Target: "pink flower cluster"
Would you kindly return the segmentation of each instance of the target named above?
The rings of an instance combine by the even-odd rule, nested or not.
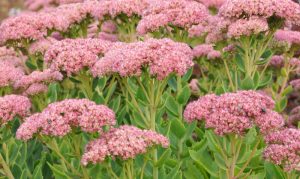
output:
[[[143,12],[147,7],[148,9],[149,3],[153,0],[101,0],[98,5],[94,7],[93,12],[93,16],[97,17],[98,19],[103,20],[106,15],[111,16],[109,17],[114,18],[120,15],[124,14],[128,17],[131,17],[135,15],[141,16]]]
[[[288,171],[295,170],[300,171],[300,152],[299,154],[300,148],[300,130],[298,129],[294,129],[288,128],[269,134],[265,139],[266,143],[268,144],[264,152],[264,158],[272,162],[277,165],[282,165],[286,171]]]
[[[229,24],[228,30],[228,34],[227,32],[228,37],[233,38],[238,38],[242,36],[249,36],[253,34],[259,34],[259,33],[268,31],[269,29],[268,23],[266,19],[253,16],[248,19],[240,19],[230,25]]]
[[[216,50],[214,50],[213,45],[214,44],[201,44],[203,45],[199,45],[195,47],[194,47],[193,51],[194,57],[205,57],[209,59],[213,59],[220,58],[221,56],[221,52]]]
[[[114,158],[119,157],[123,160],[134,158],[138,155],[146,153],[148,148],[160,145],[166,149],[169,145],[169,140],[162,135],[150,130],[142,130],[133,126],[124,125],[118,128],[113,128],[108,132],[103,134],[100,138],[89,143],[86,147],[85,153],[82,158],[82,162],[85,166],[90,162],[94,164],[105,161],[106,157],[110,156]]]
[[[0,60],[1,58],[2,57],[13,56],[17,56],[16,52],[11,48],[8,48],[4,46],[5,47],[0,47]]]
[[[54,38],[50,37],[47,38],[43,38],[36,41],[30,45],[29,52],[31,54],[41,53],[44,54],[48,49],[48,48],[56,42],[58,41]]]
[[[284,30],[277,30],[274,36],[275,39],[279,41],[282,41],[287,42],[291,44],[300,44],[300,32],[296,31]]]
[[[138,34],[145,34],[148,32],[156,31],[161,27],[165,27],[171,24],[171,25],[186,28],[190,27],[192,25],[200,23],[208,17],[208,11],[206,7],[200,3],[194,1],[184,0],[170,0],[166,1],[155,1],[151,3],[149,7],[144,12],[141,20],[138,25],[137,30]]]
[[[12,57],[7,56],[5,57],[0,57],[0,87],[12,86],[14,82],[22,77],[25,73],[24,67],[20,66],[20,59],[16,57],[10,56]]]
[[[35,83],[31,85],[22,93],[22,95],[27,96],[33,96],[44,93],[48,92],[48,86],[44,84],[39,83]]]
[[[59,72],[57,71],[53,71],[49,69],[47,69],[43,71],[35,71],[28,75],[25,75],[20,78],[21,79],[16,80],[15,85],[14,83],[14,88],[21,88],[25,89],[29,87],[30,85],[38,83],[41,84],[41,83],[46,84],[56,81],[60,81],[63,79],[63,75]]]
[[[226,37],[226,32],[228,27],[231,23],[231,21],[230,20],[217,15],[215,16],[207,16],[209,17],[205,20],[200,22],[199,24],[191,26],[188,31],[190,37],[193,37],[206,36],[205,39],[206,43],[213,43],[224,40]]]
[[[291,127],[298,127],[298,122],[300,122],[300,106],[298,106],[293,109],[292,110],[289,115],[288,122],[288,126]]]
[[[284,57],[280,55],[274,55],[270,60],[270,65],[274,67],[279,68],[283,66],[284,62]]]
[[[30,114],[31,103],[30,101],[27,97],[15,95],[7,95],[3,97],[0,97],[0,119],[2,124],[7,122],[13,120],[14,117],[21,117],[21,118],[25,117]]]
[[[295,90],[300,90],[300,79],[294,79],[296,80],[292,80],[290,83]]]
[[[104,21],[101,26],[100,30],[102,31],[100,33],[98,27],[99,22],[95,22],[90,25],[88,29],[88,37],[91,38],[98,38],[100,39],[109,41],[114,42],[118,41],[118,37],[117,34],[115,34],[117,30],[117,26],[116,25],[113,21],[109,20],[108,21]]]
[[[44,8],[48,8],[56,5],[65,4],[81,2],[85,1],[83,0],[25,0],[24,4],[26,9],[27,9],[31,11],[36,11]]]
[[[199,100],[189,103],[185,110],[184,115],[185,119],[189,122],[196,120],[205,120],[206,126],[208,128],[213,128],[218,135],[222,135],[232,133],[243,134],[247,129],[251,128],[254,124],[259,127],[262,133],[267,133],[282,127],[284,124],[284,119],[277,113],[272,110],[274,106],[274,101],[269,97],[265,95],[258,93],[254,91],[239,91],[235,93],[226,93],[220,96],[212,95],[207,95],[203,97],[199,98]]]
[[[46,52],[44,58],[46,64],[53,70],[61,71],[66,72],[68,76],[78,72],[85,67],[92,67],[96,63],[98,59],[98,55],[105,53],[111,46],[111,42],[98,39],[82,39],[67,39],[54,43]]]
[[[296,3],[291,0],[227,0],[222,6],[219,10],[219,14],[224,17],[231,18],[242,18],[252,16],[262,16],[260,17],[268,18],[272,16],[276,16],[282,18],[289,21],[294,24],[299,24],[300,22],[300,4]]]
[[[116,123],[115,119],[115,115],[113,111],[107,107],[102,105],[97,105],[93,102],[86,99],[68,99],[60,102],[56,102],[51,104],[40,113],[35,114],[27,118],[17,131],[16,135],[18,139],[24,140],[28,140],[32,138],[35,133],[41,132],[42,134],[54,136],[63,136],[70,132],[72,127],[81,127],[82,130],[88,132],[102,132],[102,128],[105,126],[112,126]]]
[[[56,8],[52,8],[48,9],[38,12],[28,12],[20,14],[20,15],[9,18],[3,21],[0,26],[0,45],[10,40],[16,40],[25,39],[36,40],[42,38],[47,35],[48,30],[55,30],[63,32],[68,30],[69,27],[74,24],[80,22],[87,17],[88,14],[91,14],[93,7],[93,3],[89,1],[82,3],[76,3],[63,5]]]
[[[207,7],[209,8],[211,7],[220,8],[226,0],[195,0],[203,4]]]
[[[108,74],[117,73],[121,76],[139,76],[142,72],[143,67],[149,67],[151,75],[155,76],[159,79],[163,79],[172,73],[175,73],[180,75],[184,75],[188,69],[193,66],[193,58],[192,51],[189,46],[183,43],[178,43],[166,38],[164,39],[149,39],[144,42],[126,43],[118,43],[116,44],[96,63],[92,69],[93,76],[104,76]]]

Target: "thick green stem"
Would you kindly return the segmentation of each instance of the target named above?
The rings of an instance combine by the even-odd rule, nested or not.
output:
[[[9,167],[6,162],[2,156],[2,154],[0,154],[0,163],[3,168],[5,174],[8,179],[14,179],[14,177]]]

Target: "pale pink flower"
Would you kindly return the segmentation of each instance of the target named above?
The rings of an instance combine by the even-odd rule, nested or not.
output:
[[[48,86],[44,84],[36,83],[35,83],[31,85],[23,92],[24,97],[25,96],[32,96],[37,95],[42,93],[46,93],[48,90]]]
[[[0,97],[0,119],[2,124],[7,122],[13,120],[14,117],[21,117],[21,118],[25,117],[30,114],[31,103],[29,99],[27,97],[15,95],[5,95],[7,96]]]
[[[198,79],[192,79],[189,84],[189,86],[191,90],[193,93],[197,93],[199,90],[199,83]]]
[[[207,56],[208,59],[214,59],[221,58],[221,52],[219,51],[214,50],[210,52],[209,52]]]
[[[230,25],[229,24],[227,36],[228,35],[231,38],[239,38],[242,36],[249,36],[253,34],[258,34],[262,32],[265,32],[269,30],[268,23],[266,19],[253,16],[249,19],[240,19]]]
[[[214,50],[213,45],[214,44],[203,44],[199,45],[195,47],[194,47],[193,51],[194,57],[205,57],[209,59],[213,59],[220,58],[221,56],[221,52],[216,50]]]
[[[44,54],[49,47],[54,44],[57,40],[51,37],[47,37],[49,38],[43,38],[36,41],[30,45],[29,49],[29,53],[31,54],[40,53]]]
[[[252,16],[260,16],[266,18],[268,18],[272,16],[276,16],[287,20],[294,24],[299,24],[300,16],[300,8],[299,4],[294,2],[291,0],[236,0],[227,0],[222,6],[219,11],[219,14],[224,17],[231,18],[242,18]]]
[[[99,32],[99,34],[95,37],[100,39],[103,40],[109,41],[111,42],[115,42],[119,41],[118,35],[114,34],[110,34],[105,32]]]
[[[0,59],[1,57],[10,56],[17,56],[16,52],[11,48],[8,48],[4,46],[5,47],[0,47]]]
[[[85,166],[90,162],[94,164],[103,162],[106,158],[106,157],[110,156],[113,158],[120,158],[123,160],[132,159],[136,157],[137,155],[146,153],[149,148],[154,147],[160,145],[165,148],[169,147],[169,142],[168,138],[167,138],[162,135],[150,130],[142,130],[133,126],[124,125],[118,128],[113,128],[109,131],[102,134],[100,138],[89,143],[86,147],[85,153],[84,153],[81,161]]]
[[[193,66],[192,57],[193,59],[192,51],[189,46],[183,43],[175,42],[169,39],[149,39],[144,42],[126,43],[118,43],[113,47],[96,63],[92,69],[93,76],[103,76],[115,73],[119,74],[121,76],[139,76],[142,72],[143,67],[148,66],[150,70],[150,74],[157,77],[159,79],[163,79],[170,75],[171,73],[175,73],[179,75],[184,75],[187,71],[187,70]]]
[[[41,83],[46,84],[48,84],[52,82],[59,81],[63,80],[63,76],[60,72],[56,71],[53,71],[49,69],[47,69],[43,71],[35,71],[28,75],[25,75],[23,76],[14,83],[14,88],[21,88],[25,89],[29,87],[30,85],[38,83],[41,84]]]
[[[85,1],[83,0],[25,0],[24,4],[26,9],[30,10],[31,11],[36,11],[44,8],[51,7],[56,5],[65,4],[81,2]]]
[[[282,41],[287,42],[291,44],[300,44],[300,32],[296,31],[284,30],[277,30],[274,36],[275,39],[279,41]]]
[[[265,137],[265,140],[267,144],[267,146],[264,152],[264,158],[269,161],[277,165],[282,165],[286,171],[290,171],[295,170],[300,171],[300,165],[299,167],[300,159],[300,153],[299,155],[300,147],[300,131],[299,129],[295,129],[287,128],[288,129],[283,129],[283,130],[272,133]]]
[[[0,87],[12,86],[15,82],[17,80],[21,78],[25,73],[24,69],[23,68],[19,66],[19,62],[14,60],[10,58],[9,58],[5,60],[0,60]],[[2,56],[1,58],[3,58]],[[17,58],[16,60],[18,60]]]
[[[116,23],[111,20],[107,20],[109,21],[104,21],[101,26],[101,31],[104,32],[108,33],[112,34],[110,33],[115,33],[117,31],[117,27]]]
[[[208,17],[208,11],[206,7],[200,3],[194,1],[184,0],[169,0],[167,1],[154,1],[144,12],[141,20],[138,25],[137,30],[138,34],[145,34],[148,32],[152,32],[157,30],[161,27],[166,27],[171,24],[171,25],[184,28],[188,28],[196,24],[200,23]]]
[[[144,10],[148,7],[151,0],[101,0],[98,5],[95,5],[92,15],[103,21],[104,17],[105,16],[109,16],[113,18],[117,17],[119,15],[124,14],[128,17],[131,17],[137,15],[137,16],[141,16]]]
[[[266,133],[272,130],[282,127],[284,121],[278,114],[272,111],[274,105],[274,101],[270,97],[261,94],[254,91],[239,91],[235,93],[226,93],[220,96],[213,95],[209,95],[202,97],[197,101],[192,102],[188,104],[184,112],[184,116],[187,121],[191,122],[195,120],[204,120],[207,128],[213,128],[218,135],[222,135],[232,133],[243,134],[245,131],[253,126],[253,120],[259,128]],[[267,117],[266,121],[262,121],[262,116]]]
[[[46,64],[51,68],[49,69],[56,70],[66,72],[68,76],[75,74],[81,70],[85,67],[90,67],[94,65],[98,60],[98,56],[106,52],[111,47],[111,42],[98,39],[82,39],[66,39],[55,43],[46,51],[44,59]]]
[[[227,0],[195,0],[199,2],[200,2],[206,6],[207,7],[213,7],[218,8],[222,6],[222,4]]]
[[[28,118],[20,127],[17,132],[17,139],[27,140],[31,138],[35,133],[40,133],[45,135],[56,136],[64,136],[70,132],[71,132],[72,127],[81,127],[82,130],[88,132],[102,131],[102,127],[106,126],[110,126],[115,124],[115,116],[113,111],[107,107],[101,105],[97,105],[93,102],[86,99],[69,99],[59,102],[52,103],[41,112],[38,116],[39,120],[36,122],[32,122],[31,118],[36,118],[35,115]]]

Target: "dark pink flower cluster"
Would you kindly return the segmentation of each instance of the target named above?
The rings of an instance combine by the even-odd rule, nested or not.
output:
[[[253,16],[260,16],[266,18],[268,18],[272,16],[276,16],[287,20],[294,24],[300,24],[300,4],[296,3],[291,0],[227,0],[222,6],[219,11],[219,14],[224,17],[231,18],[243,18]]]
[[[185,119],[189,122],[196,120],[205,120],[206,126],[208,128],[213,128],[218,135],[222,135],[232,133],[243,134],[247,129],[251,128],[254,124],[259,127],[262,133],[267,133],[282,127],[284,124],[284,119],[277,113],[272,110],[274,106],[274,101],[269,97],[265,95],[258,93],[254,91],[239,91],[235,93],[226,93],[220,96],[212,95],[207,95],[203,97],[199,98],[199,100],[190,103],[185,109],[184,114]]]
[[[56,6],[62,4],[66,4],[73,3],[82,2],[85,0],[25,0],[24,4],[26,9],[30,10],[31,11],[36,11],[44,8],[48,8],[54,6]]]
[[[111,42],[98,39],[82,39],[67,39],[54,43],[46,52],[44,58],[46,64],[53,70],[61,71],[66,72],[68,76],[78,72],[85,67],[92,67],[98,59],[98,55],[105,53],[111,46]]]
[[[63,136],[69,133],[72,127],[81,127],[82,130],[88,132],[102,132],[102,128],[105,126],[110,126],[115,125],[115,114],[112,110],[105,106],[101,105],[97,105],[93,102],[86,99],[68,99],[63,101],[54,103],[51,104],[40,113],[36,114],[32,116],[28,117],[18,130],[16,135],[18,139],[24,140],[28,140],[32,138],[35,133],[41,132],[42,134],[54,136]]]
[[[104,57],[97,62],[92,69],[93,76],[104,76],[108,74],[116,73],[122,76],[139,76],[142,72],[143,67],[149,67],[151,75],[155,76],[159,79],[163,79],[172,73],[183,75],[187,72],[187,70],[193,66],[193,56],[192,51],[189,46],[183,43],[178,43],[166,38],[164,39],[149,39],[144,42],[126,43],[118,43],[110,50],[106,53]]]
[[[0,97],[0,119],[2,124],[7,122],[13,120],[14,117],[25,117],[30,114],[31,103],[29,99],[27,97],[15,95],[7,95],[3,97]]]
[[[300,90],[300,79],[294,79],[296,80],[292,80],[290,83],[295,90]]]
[[[300,44],[300,32],[296,31],[284,30],[277,30],[274,36],[275,39],[279,41],[282,41],[287,42],[291,44]]]
[[[280,131],[275,132],[268,135],[265,139],[267,146],[264,152],[264,158],[272,162],[277,165],[282,165],[286,171],[288,171],[295,170],[300,171],[300,138],[300,131],[299,129],[295,129],[287,128],[289,129],[284,129]]]
[[[85,153],[82,158],[82,162],[85,166],[90,162],[94,164],[105,161],[106,157],[110,156],[114,158],[119,157],[123,160],[134,158],[138,155],[146,153],[148,148],[160,145],[166,149],[169,145],[169,140],[162,135],[150,130],[142,130],[133,126],[124,125],[118,128],[113,128],[108,132],[103,134],[100,138],[89,143],[86,147]]]
[[[165,27],[170,25],[186,28],[190,27],[192,25],[200,23],[208,17],[208,11],[206,7],[200,3],[194,1],[184,0],[170,0],[166,1],[155,1],[151,3],[149,7],[144,12],[141,20],[138,25],[137,30],[138,34],[145,34],[148,32],[152,32],[157,30],[161,27]]]
[[[283,66],[284,62],[284,57],[281,55],[274,55],[270,60],[270,64],[271,66],[279,68]]]
[[[296,106],[298,107],[293,108],[289,115],[288,122],[288,126],[291,127],[298,127],[298,122],[300,122],[300,106]],[[300,85],[299,88],[300,90]]]
[[[214,50],[213,45],[214,44],[201,44],[203,45],[199,45],[193,48],[193,51],[194,57],[205,57],[209,59],[213,59],[220,58],[221,56],[221,52],[216,50]]]
[[[67,31],[71,25],[75,24],[80,22],[87,17],[88,14],[91,14],[93,6],[92,7],[93,3],[89,2],[77,3],[63,5],[56,8],[51,8],[38,12],[31,12],[23,13],[19,15],[9,18],[3,21],[0,26],[0,45],[10,40],[14,40],[27,39],[36,40],[42,38],[47,35],[48,30],[56,30],[62,32]]]
[[[253,34],[259,34],[259,33],[268,31],[269,29],[268,23],[266,19],[254,16],[253,16],[248,19],[240,19],[230,25],[229,24],[228,30],[228,34],[227,32],[228,37],[233,38],[238,38],[242,36],[249,36]]]

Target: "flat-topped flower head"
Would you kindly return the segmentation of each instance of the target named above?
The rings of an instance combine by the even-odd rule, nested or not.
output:
[[[94,76],[104,76],[108,74],[116,73],[123,77],[132,76],[138,76],[141,74],[144,67],[149,67],[150,74],[157,77],[159,79],[163,79],[167,77],[173,73],[180,75],[184,75],[187,71],[187,70],[193,66],[193,58],[192,51],[189,46],[183,43],[175,42],[169,39],[149,39],[144,42],[126,43],[118,43],[110,50],[96,63],[92,69]]]
[[[25,89],[29,87],[30,85],[38,83],[41,84],[48,84],[52,82],[59,81],[60,81],[63,79],[63,75],[59,72],[57,71],[53,71],[49,69],[47,69],[43,71],[35,71],[28,75],[25,75],[15,81],[14,86],[14,88],[20,88]]]
[[[274,55],[270,60],[270,65],[274,67],[279,68],[283,66],[284,64],[284,57],[281,55]]]
[[[267,133],[279,128],[280,128],[284,125],[284,121],[282,117],[271,109],[275,108],[274,107],[274,101],[269,97],[265,95],[258,93],[254,91],[239,91],[235,93],[226,93],[222,95],[218,96],[214,95],[208,95],[199,98],[199,100],[192,102],[188,104],[184,112],[184,116],[187,121],[191,122],[195,120],[204,120],[207,128],[213,128],[218,135],[231,134],[229,133],[243,134],[246,130],[250,128],[255,124],[260,128],[262,132]]]
[[[46,93],[48,90],[48,86],[44,84],[36,83],[32,84],[22,93],[22,95],[27,96],[32,96],[37,95],[42,93]]]
[[[27,97],[16,95],[5,95],[7,96],[0,97],[0,116],[1,124],[3,124],[14,119],[14,117],[21,117],[21,118],[25,117],[30,114],[31,103],[29,99]]]
[[[242,36],[249,36],[253,34],[259,34],[259,33],[268,31],[269,29],[268,23],[266,19],[253,16],[248,19],[240,19],[230,25],[229,24],[228,30],[228,34],[227,32],[228,37],[233,38],[239,38]]]
[[[299,24],[300,22],[300,4],[296,3],[291,0],[227,0],[222,6],[219,11],[219,14],[224,17],[229,18],[237,19],[240,18],[247,18],[253,16],[259,16],[265,18],[269,18],[273,16],[275,16],[286,20],[291,22],[293,24]]]
[[[93,6],[86,2],[81,3],[77,3],[62,5],[58,7],[46,9],[42,11],[38,12],[27,12],[7,19],[2,22],[0,26],[0,44],[3,44],[9,41],[17,41],[22,39],[37,40],[46,36],[48,31],[51,30],[63,32],[67,31],[71,25],[78,23],[87,18],[88,15],[91,14]]]
[[[16,60],[18,61],[14,61],[14,59],[15,57],[11,57],[3,59],[3,58],[4,57],[0,58],[0,87],[4,87],[11,86],[19,79],[23,77],[25,75],[25,71],[19,64],[18,57]],[[14,58],[12,59],[10,58]]]
[[[292,80],[290,83],[292,86],[296,91],[300,90],[300,79],[294,79],[296,80]]]
[[[104,126],[111,126],[115,124],[115,115],[113,111],[107,107],[101,105],[97,105],[93,102],[86,99],[68,99],[63,101],[59,102],[52,103],[41,112],[38,116],[39,120],[30,125],[37,125],[33,127],[28,127],[32,121],[31,118],[36,118],[35,115],[28,118],[20,127],[17,132],[17,138],[23,140],[27,140],[31,138],[34,134],[40,132],[41,134],[53,136],[64,136],[69,133],[72,129],[72,127],[81,127],[82,130],[86,132],[101,132]]]
[[[283,130],[272,133],[265,137],[265,140],[267,144],[267,146],[264,152],[264,158],[269,161],[277,165],[282,165],[286,171],[290,171],[295,170],[300,171],[300,153],[299,155],[300,147],[300,130],[298,129],[286,128],[288,129],[283,129]]]
[[[44,54],[48,49],[48,48],[56,42],[57,42],[57,40],[51,37],[47,37],[49,38],[43,38],[36,41],[30,45],[29,49],[29,53],[32,54],[40,53]]]
[[[150,4],[149,8],[146,9],[143,14],[142,19],[139,23],[136,31],[140,34],[145,34],[148,32],[152,32],[157,30],[161,27],[166,27],[171,25],[183,28],[187,28],[192,25],[200,23],[207,18],[208,14],[208,9],[202,4],[194,1],[184,0],[170,0],[166,1],[155,1]]]
[[[100,138],[89,143],[86,147],[85,153],[84,153],[81,161],[86,166],[89,162],[94,164],[103,162],[107,157],[120,158],[123,160],[132,159],[136,157],[137,155],[146,153],[149,148],[159,146],[159,145],[165,148],[169,147],[169,140],[162,135],[150,130],[142,130],[133,126],[124,125],[118,128],[114,128],[107,132],[102,134]]]
[[[25,0],[24,4],[25,8],[31,11],[35,11],[40,10],[44,8],[47,8],[62,4],[66,4],[73,3],[83,2],[85,0]]]
[[[98,55],[100,55],[104,53],[110,48],[111,42],[98,39],[84,39],[78,38],[80,39],[66,39],[55,43],[46,51],[44,59],[46,64],[53,70],[61,71],[62,72],[66,72],[68,76],[75,74],[81,70],[85,67],[89,67],[93,66],[98,59]]]
[[[286,43],[298,45],[300,44],[300,32],[296,31],[286,30],[277,30],[274,36],[275,39],[279,41],[288,42]]]
[[[196,0],[196,1],[200,2],[206,6],[206,7],[211,8],[219,8],[223,5],[226,0]]]
[[[153,0],[103,0],[99,2],[99,3],[93,10],[93,16],[97,17],[98,19],[103,20],[105,16],[109,16],[112,18],[114,18],[118,16],[123,14],[127,16],[128,17],[137,16],[141,16],[143,12],[147,7],[148,9],[149,3]]]

